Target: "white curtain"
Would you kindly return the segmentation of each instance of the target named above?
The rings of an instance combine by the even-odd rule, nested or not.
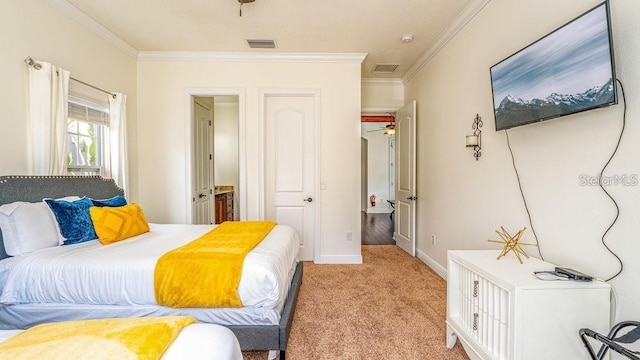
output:
[[[45,62],[37,61],[42,67],[38,70],[33,66],[29,66],[29,123],[31,158],[31,172],[35,175],[66,175],[66,160],[67,122],[68,108],[67,106],[70,72]]]
[[[109,101],[110,105],[109,110],[109,126],[108,133],[109,147],[105,157],[105,177],[111,177],[115,181],[117,185],[124,189],[126,195],[128,191],[127,152],[127,133],[126,110],[126,95],[119,93],[115,93],[115,97],[110,95]]]

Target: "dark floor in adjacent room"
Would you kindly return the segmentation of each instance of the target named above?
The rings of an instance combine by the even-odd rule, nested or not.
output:
[[[390,214],[386,213],[380,213],[380,214],[361,212],[361,233],[362,245],[395,245],[395,241],[393,239],[393,221]]]

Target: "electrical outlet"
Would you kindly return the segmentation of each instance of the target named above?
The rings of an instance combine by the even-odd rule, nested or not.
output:
[[[431,236],[431,241],[432,245],[436,245],[436,236],[437,235],[433,234]]]
[[[350,232],[346,232],[346,241],[352,241],[353,237],[352,234],[353,236],[352,232],[348,231]]]

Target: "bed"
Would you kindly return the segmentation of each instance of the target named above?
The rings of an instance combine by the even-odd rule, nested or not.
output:
[[[180,360],[184,359],[203,360],[243,360],[239,342],[229,329],[221,325],[205,324],[191,324],[182,329],[178,335],[161,357],[162,360]],[[0,343],[1,343],[25,330],[0,330]]]
[[[259,300],[244,308],[222,309],[186,308],[177,309],[151,304],[144,300],[146,295],[127,294],[117,298],[117,291],[107,291],[106,299],[97,298],[85,304],[77,301],[61,301],[47,297],[37,298],[43,294],[36,293],[34,298],[21,299],[8,297],[3,290],[3,297],[6,301],[0,307],[0,328],[26,328],[41,323],[68,320],[90,319],[94,318],[181,315],[192,316],[202,323],[211,323],[224,325],[235,334],[243,350],[279,350],[281,359],[284,359],[289,334],[302,277],[302,262],[295,261],[286,272],[286,285],[279,288],[280,295],[267,306]],[[112,181],[95,176],[83,177],[59,176],[2,176],[0,180],[0,205],[12,203],[17,201],[38,202],[45,198],[61,198],[67,196],[86,196],[96,199],[107,199],[123,193]],[[4,247],[4,242],[0,240],[0,286],[4,291],[7,284],[16,285],[16,280],[8,276],[15,268],[22,267],[23,257],[8,257]],[[171,231],[178,233],[182,231],[202,232],[205,228],[201,226],[189,225],[174,225]],[[269,240],[271,233],[252,252],[266,243],[276,247],[277,241]],[[75,244],[73,249],[99,247],[99,244]],[[37,251],[38,257],[46,259],[49,255],[44,255]],[[60,249],[43,250],[55,253]],[[152,230],[155,226],[162,227],[167,225],[152,225]],[[22,292],[14,290],[13,295]]]

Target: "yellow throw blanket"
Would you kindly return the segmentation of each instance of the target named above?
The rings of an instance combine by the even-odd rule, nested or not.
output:
[[[0,359],[48,359],[89,359],[93,360],[112,359],[159,359],[185,326],[195,323],[194,318],[181,316],[165,317],[127,318],[59,322],[38,325],[14,336],[0,344]]]
[[[243,263],[246,256],[273,228],[277,223],[269,221],[248,221],[244,222],[224,222],[216,228],[190,243],[166,253],[157,262],[154,275],[154,285],[157,304],[178,308],[196,307],[203,308],[228,307],[243,307],[242,303],[237,292],[242,272]]]

